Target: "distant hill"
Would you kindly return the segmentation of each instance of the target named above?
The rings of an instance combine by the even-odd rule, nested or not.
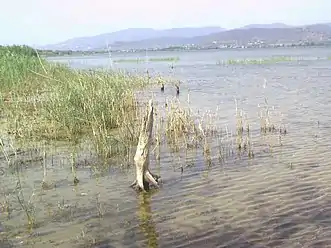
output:
[[[107,48],[107,44],[114,50],[140,49],[155,48],[166,48],[172,46],[181,46],[185,45],[194,46],[217,46],[223,44],[228,44],[245,45],[252,42],[277,43],[297,43],[302,41],[307,42],[317,42],[331,40],[331,23],[307,25],[305,26],[291,26],[281,23],[273,23],[271,24],[252,24],[236,29],[227,30],[218,27],[177,28],[162,30],[157,30],[149,28],[127,29],[111,33],[88,37],[83,37],[75,38],[56,44],[39,47],[40,49],[59,50],[103,50]]]
[[[238,29],[244,29],[261,28],[287,28],[294,27],[283,23],[272,23],[270,24],[251,24],[244,26]]]
[[[124,42],[133,42],[141,40],[152,39],[159,39],[163,37],[168,38],[178,37],[179,38],[189,38],[197,36],[202,36],[223,31],[224,29],[220,27],[190,27],[186,28],[177,28],[161,30],[157,30],[150,28],[131,28],[110,33],[102,34],[94,36],[73,38],[57,44],[52,44],[43,46],[38,48],[42,49],[57,50],[84,50],[104,48],[115,43]]]
[[[134,49],[157,48],[163,48],[171,46],[188,45],[194,44],[198,46],[210,47],[225,44],[246,45],[253,42],[263,42],[269,44],[273,44],[307,42],[317,42],[331,40],[331,25],[327,24],[315,24],[301,27],[293,27],[285,26],[287,27],[267,28],[261,26],[253,28],[248,27],[229,30],[202,36],[198,36],[190,38],[166,37],[155,39],[148,39],[132,42],[122,42],[113,44],[112,48],[117,49]]]
[[[331,26],[326,24],[316,24],[302,27],[271,28],[259,28],[239,29],[235,29],[199,37],[194,37],[186,42],[204,45],[209,44],[213,42],[223,43],[234,42],[238,44],[246,44],[249,42],[258,40],[263,41],[267,43],[284,43],[304,41],[318,41],[331,39]]]

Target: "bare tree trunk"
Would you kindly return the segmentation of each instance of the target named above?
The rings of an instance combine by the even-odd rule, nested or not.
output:
[[[136,168],[136,180],[130,185],[135,189],[144,191],[149,190],[150,183],[151,184],[156,187],[158,187],[158,180],[160,177],[151,173],[149,170],[149,161],[150,163],[149,152],[152,135],[153,123],[153,109],[154,111],[152,99],[151,101],[150,99],[147,114],[143,119],[141,126],[140,134],[136,152],[134,159]]]

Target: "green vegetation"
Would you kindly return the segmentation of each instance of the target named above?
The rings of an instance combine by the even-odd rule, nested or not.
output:
[[[161,58],[156,57],[155,58],[151,58],[145,59],[145,58],[127,59],[122,59],[114,60],[114,62],[119,63],[142,63],[150,61],[151,62],[177,62],[179,61],[179,57],[159,57]]]
[[[0,46],[0,71],[1,91],[3,94],[12,90],[19,90],[23,87],[29,89],[33,91],[36,86],[36,82],[32,79],[36,76],[34,74],[32,77],[32,71],[38,72],[42,68],[40,60],[36,51],[28,47],[24,46],[16,46],[8,47]],[[30,81],[29,85],[25,84]]]
[[[8,133],[25,140],[65,140],[77,143],[83,137],[91,141],[94,145],[98,153],[108,156],[120,151],[126,151],[126,147],[132,142],[136,142],[137,136],[134,127],[138,112],[134,91],[150,84],[146,77],[136,77],[121,73],[102,71],[77,71],[60,64],[50,63],[39,57],[34,49],[24,46],[0,47],[0,80],[1,84],[0,109],[6,122],[6,128]]]
[[[295,57],[281,56],[275,56],[271,57],[264,58],[250,59],[234,59],[222,60],[217,62],[218,65],[232,65],[257,64],[271,64],[285,62],[302,61],[311,60],[315,59],[316,60],[326,59],[324,58],[318,58],[320,57],[314,58]]]
[[[41,56],[49,57],[56,56],[89,56],[99,54],[107,54],[107,50],[95,50],[83,51],[65,50],[46,50],[42,49],[44,50],[38,50],[38,54]]]

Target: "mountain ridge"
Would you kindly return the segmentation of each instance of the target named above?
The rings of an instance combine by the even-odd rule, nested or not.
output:
[[[313,42],[331,40],[331,23],[321,23],[299,26],[292,26],[282,23],[273,23],[269,24],[250,24],[239,28],[227,30],[221,27],[214,26],[204,27],[188,27],[159,30],[150,28],[130,28],[114,32],[91,36],[72,38],[60,43],[47,45],[37,48],[48,50],[102,50],[107,49],[107,45],[116,50],[135,49],[162,48],[173,46],[193,45],[206,46],[213,44],[231,43],[244,45],[258,40],[268,43],[279,43],[298,42],[302,41]]]
[[[213,33],[219,32],[225,30],[224,28],[213,26],[208,26],[204,27],[189,27],[166,29],[160,30],[149,28],[130,28],[108,33],[101,34],[92,36],[78,37],[69,39],[65,41],[58,43],[38,47],[44,49],[73,50],[78,49],[78,50],[83,48],[86,49],[89,47],[92,49],[97,49],[101,47],[105,48],[110,45],[116,42],[131,42],[148,39],[153,39],[163,37],[178,37],[187,38],[197,36],[200,34],[207,35]]]

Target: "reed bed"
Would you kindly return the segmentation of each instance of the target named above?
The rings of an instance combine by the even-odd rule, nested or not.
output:
[[[130,124],[137,118],[136,114],[137,104],[135,98],[134,91],[148,86],[153,83],[145,77],[133,76],[123,73],[99,70],[95,71],[77,71],[62,65],[47,62],[41,58],[28,47],[3,47],[0,51],[2,55],[0,65],[2,88],[0,106],[3,116],[6,121],[8,134],[12,134],[17,138],[23,138],[27,140],[62,140],[77,142],[84,137],[90,139],[94,144],[98,152],[108,155],[116,151],[116,147],[125,147],[127,142],[136,140],[134,136],[118,137],[122,134],[121,130],[126,129],[130,130]],[[105,144],[117,144],[113,146]]]

